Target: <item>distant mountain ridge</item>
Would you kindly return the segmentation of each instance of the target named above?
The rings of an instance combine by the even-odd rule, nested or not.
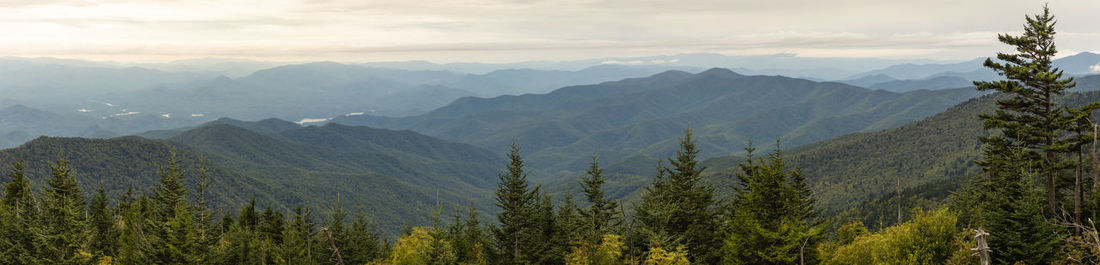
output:
[[[463,99],[425,115],[403,118],[383,118],[366,115],[334,118],[333,123],[411,130],[446,139],[468,143],[498,151],[515,141],[532,153],[528,158],[531,166],[553,172],[581,168],[585,155],[597,151],[609,162],[635,155],[667,156],[684,128],[693,127],[705,156],[737,153],[752,139],[773,139],[780,136],[793,147],[852,132],[892,128],[939,112],[959,102],[978,95],[973,89],[952,89],[901,94],[867,89],[831,82],[820,82],[777,76],[746,76],[724,69],[712,69],[696,74],[669,72],[647,77],[583,86],[566,87],[547,94]]]
[[[900,79],[925,79],[938,76],[954,76],[971,80],[989,80],[998,77],[995,73],[981,65],[987,59],[983,57],[963,62],[944,64],[916,64],[910,63],[894,65],[880,69],[869,71],[848,77],[847,79],[858,79],[868,76],[885,75]],[[1100,64],[1100,54],[1083,52],[1060,58],[1053,61],[1053,65],[1068,75],[1081,75],[1100,74],[1100,71],[1093,71],[1092,66]]]
[[[223,119],[189,129],[176,131],[163,140],[150,140],[138,137],[98,139],[41,137],[16,148],[0,150],[0,165],[6,166],[17,160],[26,160],[35,185],[42,185],[48,174],[45,165],[60,156],[69,159],[86,192],[103,185],[116,199],[130,187],[140,194],[156,184],[158,168],[164,167],[170,153],[177,153],[189,174],[183,179],[193,191],[199,159],[204,157],[213,183],[210,198],[215,205],[236,207],[252,198],[282,211],[306,204],[323,209],[333,209],[338,193],[345,206],[360,205],[373,216],[388,233],[396,233],[405,222],[426,222],[437,199],[465,205],[472,203],[482,209],[488,209],[491,204],[489,193],[504,162],[502,155],[469,145],[445,141],[408,131],[394,131],[334,124],[303,127],[293,123],[273,119],[251,122]]]

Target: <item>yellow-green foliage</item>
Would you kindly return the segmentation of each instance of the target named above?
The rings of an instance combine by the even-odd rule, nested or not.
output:
[[[439,264],[454,264],[457,259],[456,254],[448,241],[435,238],[429,231],[430,228],[416,227],[409,234],[398,239],[392,250],[390,261],[390,265],[416,265]]]
[[[654,248],[650,249],[648,256],[645,262],[645,265],[689,265],[690,263],[687,257],[688,255],[687,250],[680,246],[674,251],[666,251],[661,248]]]
[[[572,248],[572,252],[566,255],[565,260],[567,265],[622,265],[627,263],[623,258],[623,251],[624,245],[619,235],[610,235],[603,235],[600,244],[593,249],[587,242],[583,242]]]
[[[867,235],[858,235],[851,243],[837,247],[835,252],[830,253],[822,252],[823,264],[946,264],[959,251],[964,251],[965,247],[959,239],[960,231],[956,228],[957,216],[945,209],[927,212],[921,212],[912,220],[903,224],[889,227],[878,233]]]

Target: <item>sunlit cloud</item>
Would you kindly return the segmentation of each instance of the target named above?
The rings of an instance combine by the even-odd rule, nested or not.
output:
[[[268,60],[314,60],[369,61],[422,59],[437,61],[504,61],[584,58],[706,52],[733,54],[789,53],[810,57],[866,57],[964,59],[991,55],[991,50],[1004,47],[996,41],[996,34],[1018,31],[1024,14],[1038,12],[1041,4],[1025,0],[1003,1],[881,1],[865,0],[809,1],[695,0],[691,1],[561,0],[516,1],[506,0],[370,1],[320,0],[292,1],[166,1],[6,1],[0,1],[0,27],[7,35],[0,40],[0,55],[69,57],[118,60],[163,60],[199,57],[235,57]],[[1049,2],[1059,21],[1059,48],[1066,50],[1098,50],[1094,43],[1100,43],[1100,30],[1094,26],[1094,10],[1100,10],[1100,1],[1056,0]]]

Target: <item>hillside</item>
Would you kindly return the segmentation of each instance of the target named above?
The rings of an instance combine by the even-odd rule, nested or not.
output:
[[[473,146],[445,141],[406,131],[394,131],[332,124],[321,127],[301,127],[284,121],[266,120],[257,122],[237,122],[240,127],[223,122],[216,122],[190,129],[164,140],[151,140],[135,137],[104,139],[60,138],[42,137],[19,147],[0,151],[0,163],[6,166],[17,160],[25,160],[36,185],[43,185],[48,173],[47,163],[62,155],[70,160],[85,191],[89,192],[102,184],[115,199],[131,187],[138,192],[147,192],[157,181],[156,171],[164,165],[170,152],[177,152],[185,169],[189,172],[183,181],[193,190],[199,158],[205,158],[213,181],[208,199],[221,207],[237,207],[251,198],[282,211],[300,204],[309,204],[324,212],[335,207],[335,199],[338,193],[345,206],[362,206],[390,234],[407,224],[428,222],[432,205],[439,201],[464,205],[472,202],[483,210],[490,207],[489,195],[503,161],[500,156]],[[269,130],[281,126],[281,131]]]
[[[422,114],[447,104],[456,99],[469,96],[487,97],[533,93],[543,93],[559,87],[650,75],[674,67],[639,67],[608,65],[596,66],[576,71],[564,71],[521,69],[503,69],[484,74],[463,74],[449,71],[427,70],[415,71],[328,62],[287,65],[266,69],[238,78],[220,77],[187,85],[151,88],[134,93],[110,96],[113,100],[131,105],[136,109],[170,113],[201,113],[209,116],[260,119],[272,117],[295,120],[350,114],[367,114],[389,116],[402,116]]]
[[[424,115],[405,118],[385,118],[369,116],[336,117],[333,123],[411,130],[445,139],[468,143],[500,152],[514,140],[529,153],[530,166],[554,173],[582,168],[588,155],[597,150],[605,160],[612,162],[636,155],[668,156],[684,127],[694,127],[704,156],[726,155],[739,152],[750,139],[774,139],[781,136],[793,147],[852,132],[890,128],[931,115],[978,94],[971,89],[952,89],[933,91],[916,91],[902,94],[868,89],[832,82],[820,82],[776,76],[746,76],[723,69],[712,69],[698,74],[668,72],[648,77],[584,86],[566,87],[547,94],[463,99]]]
[[[871,224],[882,214],[891,215],[895,202],[888,202],[894,197],[896,181],[900,177],[906,207],[935,205],[963,182],[966,177],[981,172],[973,162],[979,158],[981,148],[978,138],[986,133],[977,115],[994,111],[996,95],[989,95],[967,101],[931,117],[896,128],[875,132],[855,133],[787,150],[785,154],[792,167],[801,169],[810,182],[818,201],[827,216],[841,215],[861,219]],[[745,158],[737,156],[708,159],[704,164],[709,165],[712,182],[721,185],[731,185],[738,163]],[[1087,102],[1100,101],[1100,92],[1070,93],[1063,100],[1070,106],[1078,106]]]
[[[183,126],[192,126],[207,120],[202,117],[166,117],[161,115],[136,113],[127,115],[110,115],[101,117],[84,113],[59,113],[22,105],[14,105],[0,108],[0,148],[11,148],[41,136],[107,138],[136,133],[151,130],[176,128]]]
[[[897,80],[878,83],[868,86],[868,88],[875,89],[879,89],[888,91],[901,93],[923,89],[926,90],[934,90],[950,88],[968,87],[973,85],[969,79],[955,76],[937,76],[924,79],[916,80]]]

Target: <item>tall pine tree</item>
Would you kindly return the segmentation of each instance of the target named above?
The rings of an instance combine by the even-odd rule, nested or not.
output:
[[[670,167],[659,167],[658,174],[653,183],[643,195],[642,203],[636,211],[641,230],[647,233],[651,243],[649,247],[657,247],[671,249],[678,245],[686,247],[693,263],[717,264],[720,258],[718,251],[721,245],[720,234],[717,230],[719,213],[714,186],[701,182],[704,168],[698,164],[697,151],[690,127],[680,140],[680,150],[676,151],[677,157],[668,159]]]
[[[497,216],[500,227],[493,229],[500,252],[500,263],[505,264],[527,264],[531,262],[528,256],[533,237],[538,231],[534,229],[535,224],[532,219],[538,206],[537,204],[538,188],[531,190],[524,171],[524,163],[520,155],[520,147],[513,142],[509,155],[510,162],[507,168],[509,172],[499,175],[498,187],[495,193],[496,197],[496,206],[502,210]]]
[[[25,175],[25,169],[21,161],[13,164],[9,175],[12,179],[5,186],[5,193],[0,205],[0,250],[0,264],[36,264],[42,262],[40,259],[39,250],[44,249],[35,232],[41,230],[38,220],[39,214],[39,206],[35,198],[28,179]]]
[[[816,220],[817,212],[813,207],[810,191],[806,186],[801,173],[797,171],[788,172],[778,143],[776,149],[766,160],[762,159],[756,160],[752,157],[753,147],[746,148],[749,154],[748,160],[740,165],[742,172],[737,175],[738,181],[734,198],[730,203],[731,211],[723,251],[723,264],[759,264],[766,265],[815,263],[814,255],[817,243],[826,227]]]
[[[115,257],[120,246],[119,238],[121,235],[114,211],[109,207],[106,193],[102,185],[91,199],[89,207],[89,229],[91,236],[89,250],[97,260],[103,257]]]
[[[87,242],[84,237],[86,225],[85,200],[84,194],[75,178],[66,158],[60,155],[57,162],[50,165],[52,177],[47,183],[44,195],[41,220],[46,227],[42,237],[47,244],[43,250],[44,258],[55,264],[69,264],[78,262],[77,251]]]
[[[616,229],[621,225],[622,219],[617,212],[618,204],[605,196],[602,187],[606,180],[602,175],[602,169],[599,165],[599,156],[594,154],[589,166],[580,183],[586,199],[589,204],[588,208],[580,212],[584,222],[586,241],[592,245],[596,245],[603,235],[617,232]]]
[[[1056,19],[1045,5],[1042,14],[1026,17],[1023,34],[1019,36],[1004,34],[998,35],[998,40],[1015,48],[1017,53],[998,53],[996,58],[1004,63],[987,59],[983,64],[1006,79],[995,81],[978,81],[974,83],[979,91],[996,91],[1006,94],[1008,98],[996,101],[998,108],[995,113],[981,115],[985,129],[1000,133],[980,138],[984,145],[1012,145],[1016,142],[1023,143],[1029,151],[1027,155],[1028,159],[1036,162],[1032,166],[1039,171],[1045,180],[1043,184],[1046,192],[1047,210],[1049,214],[1058,214],[1058,196],[1061,186],[1059,181],[1075,163],[1064,155],[1070,151],[1072,138],[1065,137],[1071,129],[1073,117],[1066,113],[1058,101],[1065,90],[1076,86],[1072,77],[1064,78],[1062,71],[1052,65],[1052,61],[1057,52],[1054,41]],[[979,163],[996,178],[999,169],[989,167],[990,160],[986,159]]]

